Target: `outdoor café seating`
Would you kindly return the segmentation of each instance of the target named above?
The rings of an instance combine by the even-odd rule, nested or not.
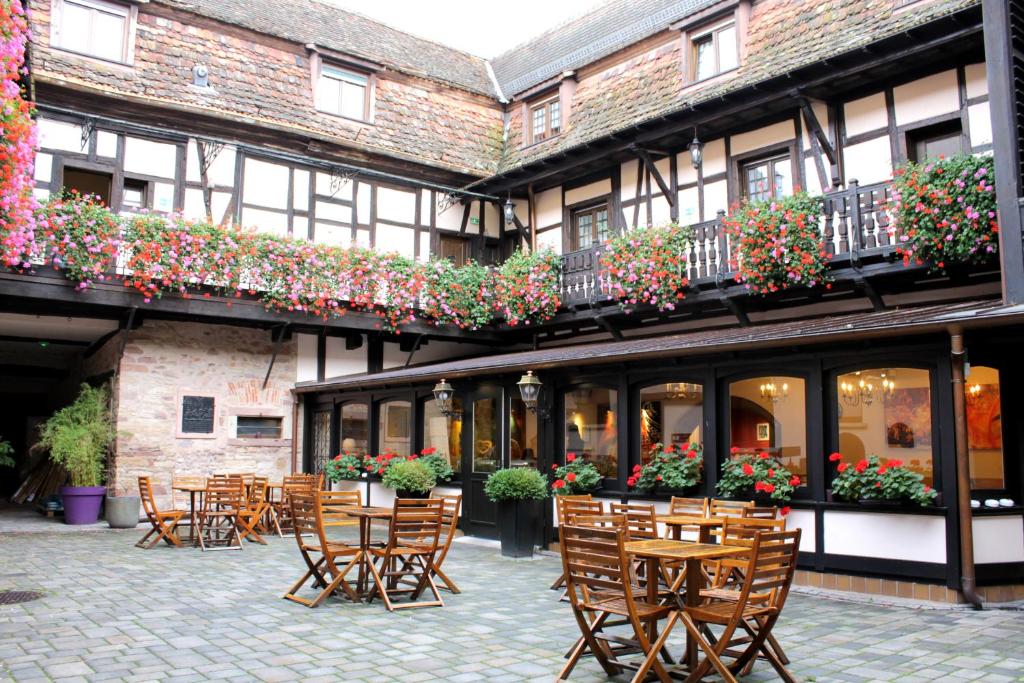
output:
[[[370,601],[379,596],[389,611],[416,607],[443,606],[444,602],[433,579],[435,561],[441,532],[444,503],[441,499],[409,499],[395,498],[387,544],[382,548],[369,547],[368,551],[373,560],[368,564],[375,585],[368,596]],[[429,590],[434,600],[418,600],[425,590]],[[400,596],[408,596],[410,602],[397,603],[395,599]]]
[[[152,548],[162,540],[169,545],[180,547],[181,543],[176,531],[176,527],[187,512],[183,510],[160,510],[156,503],[151,482],[149,476],[140,476],[138,481],[141,501],[143,509],[152,528],[145,536],[136,543],[137,548]],[[152,541],[148,540],[155,534],[157,535]]]
[[[309,486],[305,488],[298,487],[291,490],[289,496],[290,512],[289,517],[299,550],[307,568],[303,574],[282,597],[314,609],[339,588],[354,602],[360,601],[354,588],[346,581],[346,577],[352,569],[358,566],[361,558],[361,548],[327,537],[326,531],[328,523],[325,518],[325,499],[328,507],[327,515],[340,514],[331,508],[332,502],[330,496]],[[310,578],[314,578],[314,586],[321,589],[315,598],[309,599],[296,594]]]

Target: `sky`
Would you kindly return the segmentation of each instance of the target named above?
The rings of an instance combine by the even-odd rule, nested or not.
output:
[[[586,12],[589,8],[599,4],[598,0],[472,0],[329,0],[335,4],[367,16],[397,28],[485,58],[491,58],[541,33],[562,21]]]

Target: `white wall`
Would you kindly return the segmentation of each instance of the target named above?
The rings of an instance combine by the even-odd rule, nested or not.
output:
[[[889,512],[828,511],[824,513],[825,540],[824,551],[829,554],[944,564],[947,560],[945,532],[946,528],[945,517],[938,515],[901,514]]]
[[[1002,516],[973,516],[972,521],[975,561],[979,564],[1014,562],[1024,562],[1024,518],[1019,514]]]

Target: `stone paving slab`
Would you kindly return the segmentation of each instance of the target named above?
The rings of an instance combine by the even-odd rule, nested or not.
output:
[[[447,606],[388,613],[380,603],[355,605],[333,598],[315,610],[281,599],[282,593],[303,571],[293,538],[271,538],[268,547],[246,544],[242,551],[203,552],[162,546],[147,552],[133,547],[142,529],[128,532],[0,534],[0,589],[41,590],[46,597],[32,603],[0,607],[0,681],[265,681],[551,681],[563,665],[562,655],[579,634],[568,608],[548,586],[561,569],[557,558],[546,556],[530,561],[505,560],[492,548],[456,543],[446,563],[446,571],[463,589],[462,595],[443,594]],[[1024,612],[918,608],[865,604],[795,593],[775,631],[793,661],[791,670],[800,681],[1024,681]],[[595,662],[584,660],[570,679],[583,682],[608,680]],[[760,662],[746,681],[776,680],[770,667]],[[683,628],[669,641],[673,650],[681,647]]]

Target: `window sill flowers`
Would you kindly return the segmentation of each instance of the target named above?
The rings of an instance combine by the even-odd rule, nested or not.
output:
[[[899,460],[889,460],[884,463],[875,455],[869,456],[852,465],[843,462],[841,453],[832,453],[829,457],[830,462],[836,463],[836,475],[832,482],[832,497],[851,502],[872,502],[915,503],[921,506],[932,505],[937,495],[936,491],[923,482],[924,476],[908,468]]]
[[[684,490],[696,485],[701,481],[703,461],[702,447],[698,445],[673,446],[656,443],[651,447],[649,463],[642,465],[635,465],[632,473],[627,482],[629,488],[647,492],[663,489]]]
[[[724,498],[745,499],[767,498],[774,503],[788,503],[795,489],[803,483],[799,476],[793,474],[767,452],[753,453],[741,453],[738,449],[732,448],[732,457],[724,464],[722,474],[717,485],[717,493]],[[788,508],[783,509],[788,513]]]
[[[689,281],[687,275],[687,256],[693,244],[694,235],[691,228],[672,223],[661,227],[631,230],[610,240],[604,248],[600,258],[601,279],[605,282],[609,295],[624,305],[649,304],[661,311],[673,310],[678,301],[683,300]]]
[[[598,488],[603,478],[594,464],[585,461],[574,453],[566,453],[566,464],[561,466],[552,465],[552,471],[553,480],[551,486],[553,495],[577,495],[591,492]]]

